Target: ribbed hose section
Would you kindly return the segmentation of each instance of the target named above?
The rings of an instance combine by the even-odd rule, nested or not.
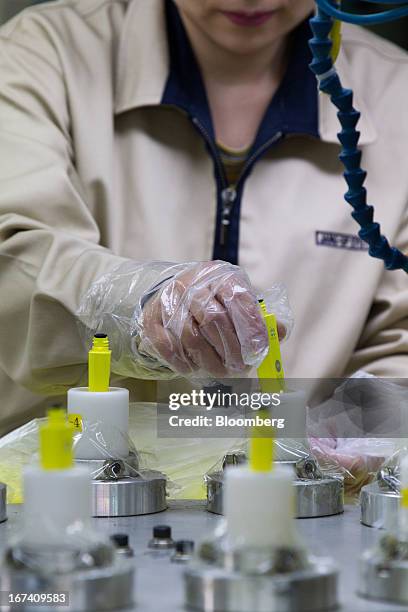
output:
[[[361,114],[353,107],[353,90],[343,88],[339,77],[331,59],[332,42],[330,36],[333,24],[333,18],[319,7],[317,13],[309,22],[314,36],[309,42],[313,57],[310,67],[318,79],[319,90],[329,95],[332,103],[337,107],[338,111],[337,115],[342,129],[337,135],[342,148],[339,157],[345,168],[344,177],[348,186],[348,190],[345,194],[345,199],[353,208],[352,216],[360,226],[359,235],[369,246],[369,254],[373,257],[383,260],[386,269],[391,270],[401,269],[408,273],[408,257],[395,247],[391,247],[386,237],[382,235],[379,223],[374,221],[374,207],[367,204],[367,192],[364,186],[367,173],[361,168],[361,151],[358,146],[360,134],[356,127]]]

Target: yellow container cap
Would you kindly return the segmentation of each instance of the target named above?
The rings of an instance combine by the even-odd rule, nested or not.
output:
[[[73,466],[73,426],[68,422],[66,412],[62,409],[53,409],[47,411],[47,421],[40,426],[39,436],[40,446],[40,463],[43,469],[48,470],[52,470],[67,469]]]
[[[111,351],[109,347],[109,340],[106,334],[99,333],[94,335],[92,347],[88,354],[88,389],[92,392],[109,392],[109,387],[111,360]]]

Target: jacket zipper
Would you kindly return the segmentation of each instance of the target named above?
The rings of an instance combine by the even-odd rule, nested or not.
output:
[[[222,190],[221,195],[222,204],[221,223],[219,246],[225,247],[228,242],[228,238],[231,215],[235,201],[237,200],[238,190],[247,171],[260,155],[268,148],[282,137],[282,132],[278,132],[267,141],[255,152],[251,155],[245,163],[239,176],[236,185],[228,187]]]
[[[238,190],[246,173],[250,167],[263,152],[273,144],[283,137],[282,131],[278,132],[261,146],[258,150],[251,155],[246,162],[237,181],[236,185],[232,186],[228,186],[224,169],[218,151],[208,133],[196,117],[192,117],[192,122],[200,132],[210,148],[213,154],[218,170],[221,181],[221,200],[222,204],[221,215],[221,223],[218,246],[225,248],[228,242],[229,231],[231,219],[231,214],[238,195]]]
[[[225,247],[227,242],[230,222],[230,218],[234,203],[237,197],[236,187],[229,186],[231,187],[224,188],[221,193],[222,208],[221,215],[221,225],[219,239],[219,246]]]

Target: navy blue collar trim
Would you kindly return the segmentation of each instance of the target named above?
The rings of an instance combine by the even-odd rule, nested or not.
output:
[[[284,77],[270,104],[267,109],[258,131],[253,147],[255,150],[262,146],[265,141],[272,137],[278,131],[284,134],[305,134],[319,138],[318,121],[318,94],[315,77],[310,70],[308,66],[312,58],[308,44],[311,34],[308,20],[305,20],[292,34],[290,57]]]
[[[311,34],[308,21],[304,21],[292,34],[292,47],[286,73],[265,114],[252,147],[252,151],[256,151],[272,138],[278,132],[285,134],[306,134],[319,138],[318,123],[318,95],[315,78],[308,66],[311,59],[311,53],[308,44]],[[166,17],[170,62],[170,70],[161,103],[178,107],[197,119],[206,130],[211,139],[215,139],[214,130],[209,105],[199,67],[180,16],[173,0],[166,0]]]
[[[191,117],[196,117],[206,130],[213,141],[215,136],[207,97],[200,69],[176,6],[172,0],[166,0],[166,18],[170,63],[170,71],[161,102],[163,104],[176,106],[187,112]]]

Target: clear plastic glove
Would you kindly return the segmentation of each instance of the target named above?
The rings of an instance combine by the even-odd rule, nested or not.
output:
[[[376,473],[385,460],[393,451],[393,446],[389,440],[350,438],[310,438],[310,447],[311,451],[325,470],[341,473],[344,478],[345,492],[347,498],[355,498],[362,487],[372,481]]]
[[[93,284],[83,298],[77,314],[86,329],[87,341],[96,330],[107,333],[111,341],[113,370],[119,375],[143,378],[169,378],[180,375],[190,377],[215,377],[244,376],[251,367],[260,364],[268,349],[268,338],[255,293],[246,274],[241,268],[222,261],[175,264],[160,262],[141,263],[127,262],[105,275]],[[279,326],[279,332],[282,337],[290,327],[292,320],[286,294],[278,284],[272,292],[283,321]],[[268,307],[271,301],[266,297]]]
[[[390,380],[378,378],[359,370],[350,378],[343,381],[336,389],[331,398],[322,404],[308,411],[308,428],[311,450],[317,457],[320,463],[329,465],[344,476],[346,496],[351,497],[356,496],[361,488],[373,479],[386,458],[390,456],[403,441],[398,438],[406,431],[408,419],[408,389]]]

